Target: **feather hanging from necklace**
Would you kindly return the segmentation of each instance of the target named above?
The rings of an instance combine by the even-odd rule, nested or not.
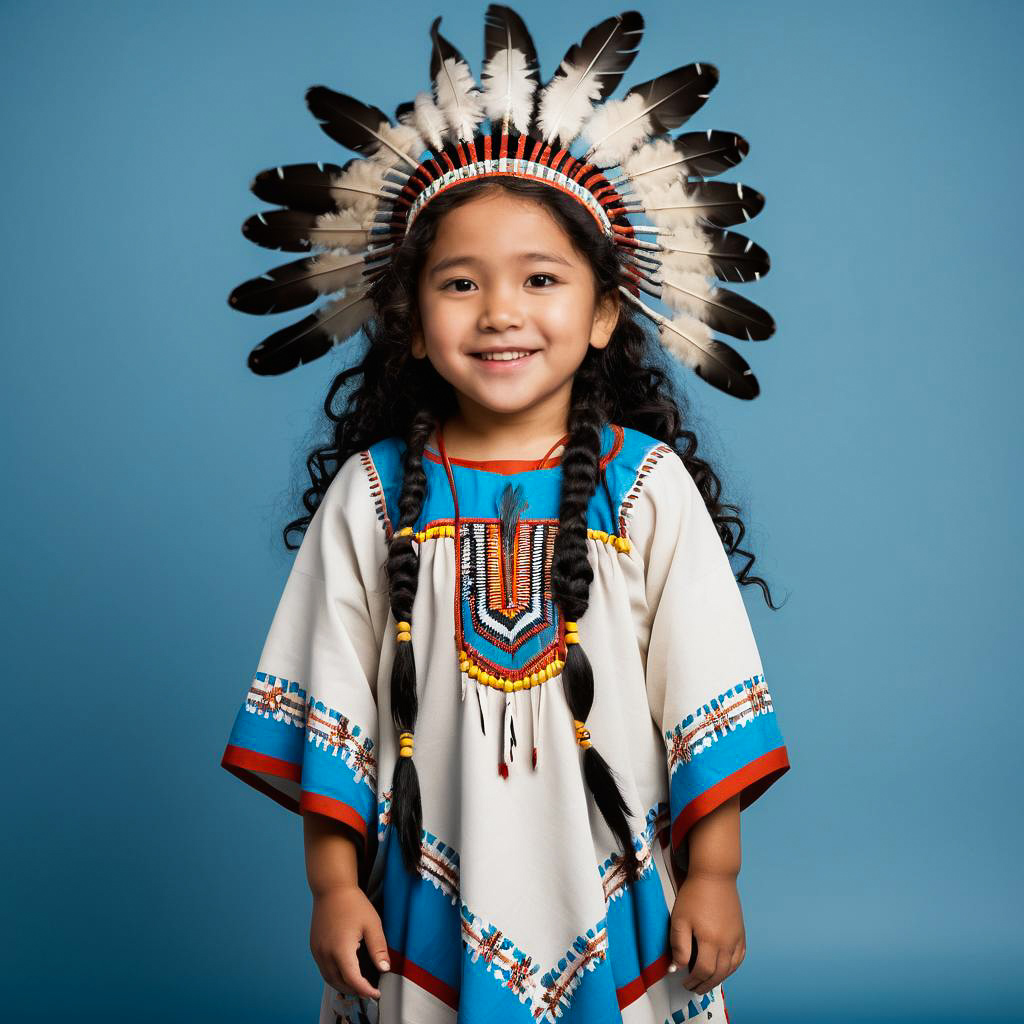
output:
[[[471,139],[483,116],[480,100],[480,92],[467,63],[458,50],[440,34],[438,27],[442,18],[437,17],[432,24],[430,32],[433,45],[430,70],[434,88],[434,98],[448,125],[448,138],[454,142]]]
[[[364,287],[352,291],[336,300],[327,303],[314,313],[268,337],[251,351],[248,361],[249,368],[259,375],[277,375],[320,357],[334,345],[343,342],[355,334],[372,313],[372,304]]]
[[[501,125],[501,130],[506,133],[511,129],[524,134],[528,131],[533,118],[537,90],[539,86],[539,67],[534,43],[520,16],[507,6],[492,4],[487,7],[485,18],[485,57],[481,72],[483,111],[494,126]]]
[[[502,577],[506,604],[511,602],[514,589],[514,577],[515,549],[520,513],[529,505],[525,499],[522,485],[513,486],[509,483],[502,492],[499,501],[499,528],[502,552]]]
[[[638,12],[632,11],[605,20],[589,30],[580,43],[573,44],[566,53],[558,69],[541,94],[538,115],[539,127],[546,143],[553,144],[557,139],[565,148],[576,138],[584,122],[592,113],[594,103],[605,98],[613,91],[632,62],[643,33],[643,18]]]

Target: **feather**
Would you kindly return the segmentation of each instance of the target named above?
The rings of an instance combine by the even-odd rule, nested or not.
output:
[[[367,219],[375,214],[382,200],[391,198],[400,192],[398,187],[385,181],[387,170],[379,161],[356,158],[348,163],[331,182],[330,189],[335,198],[336,209],[346,209]]]
[[[449,130],[448,139],[460,141],[470,139],[483,117],[479,90],[466,62],[461,55],[440,33],[438,28],[441,18],[437,17],[430,28],[433,44],[431,63],[431,75],[434,86],[434,98],[447,123]]]
[[[646,316],[659,326],[659,333],[665,348],[695,372],[699,377],[718,389],[741,399],[754,399],[759,393],[759,385],[747,362],[728,345],[710,337],[708,326],[684,314],[669,319],[651,308],[633,295],[627,288],[620,286],[620,292]]]
[[[649,81],[633,87],[625,98],[636,95],[642,97],[655,134],[664,134],[675,130],[701,108],[719,80],[718,70],[714,65],[695,63],[674,70]]]
[[[625,173],[611,183],[616,186],[628,182],[643,196],[651,190],[683,179],[688,175],[706,177],[718,174],[739,164],[749,151],[749,143],[736,133],[709,130],[705,132],[686,133],[673,140],[658,139],[628,155],[621,165]]]
[[[343,342],[356,333],[373,312],[373,306],[364,289],[359,289],[339,299],[327,303],[319,310],[298,322],[271,335],[253,349],[248,358],[248,368],[260,375],[279,375],[322,356],[334,345]]]
[[[345,248],[351,250],[367,247],[373,226],[362,221],[346,210],[338,211],[318,216],[300,211],[277,210],[261,212],[247,219],[242,228],[243,234],[251,241],[266,248],[298,252],[309,251],[314,248]],[[375,232],[383,241],[384,232]]]
[[[690,242],[680,242],[676,244],[663,244],[659,258],[666,270],[686,272],[703,268],[706,264],[710,264],[711,272],[723,281],[742,282],[757,281],[769,272],[770,262],[767,252],[760,246],[741,234],[704,226],[699,232],[694,232],[694,239]]]
[[[625,158],[648,137],[651,130],[651,119],[643,112],[644,102],[640,95],[631,95],[621,100],[607,102],[597,107],[583,127],[581,134],[590,147],[582,159],[604,167],[622,164]]]
[[[522,485],[513,486],[509,483],[503,490],[499,499],[499,531],[502,549],[502,572],[504,591],[507,601],[511,603],[511,596],[514,590],[513,579],[513,572],[515,560],[515,544],[521,512],[529,505],[525,499]]]
[[[503,133],[508,133],[510,124],[515,131],[525,135],[532,121],[537,90],[539,86],[539,67],[534,43],[520,16],[508,6],[489,4],[485,17],[485,57],[481,72],[483,110],[493,125],[501,124]]]
[[[394,126],[380,108],[367,105],[349,96],[335,92],[323,86],[313,86],[306,91],[307,107],[321,123],[322,130],[330,137],[344,146],[367,157],[372,157],[383,149],[414,171],[417,165],[407,154],[417,141],[422,146],[418,132],[406,125]]]
[[[447,126],[444,114],[436,105],[430,92],[426,91],[421,91],[414,100],[414,111],[413,116],[415,125],[433,153],[438,154],[444,146],[442,138]]]
[[[538,116],[539,127],[546,143],[551,144],[557,139],[567,147],[577,135],[584,121],[592,112],[594,103],[607,97],[616,87],[635,56],[643,31],[643,17],[637,12],[626,12],[621,15],[607,19],[589,30],[581,42],[570,47],[552,79],[545,87],[541,95]]]
[[[239,311],[254,314],[266,314],[289,311],[311,303],[322,296],[365,284],[376,268],[367,260],[373,258],[373,254],[364,252],[356,253],[330,252],[299,260],[277,267],[236,287],[229,296],[229,304]]]
[[[766,340],[774,333],[775,325],[771,316],[763,309],[739,294],[724,288],[709,288],[706,276],[698,272],[683,274],[676,272],[670,276],[663,276],[661,298],[671,308],[687,312],[708,325],[711,329],[723,332],[733,337],[754,341]]]
[[[726,227],[750,220],[760,212],[764,205],[764,196],[755,190],[738,182],[704,181],[684,184],[677,182],[662,190],[645,204],[645,211],[656,224],[662,227],[675,228],[678,224],[696,222],[717,227]]]
[[[299,210],[316,213],[328,212],[336,206],[331,191],[331,181],[342,172],[342,167],[332,163],[304,163],[267,169],[257,174],[250,185],[250,190],[259,198],[266,202]]]

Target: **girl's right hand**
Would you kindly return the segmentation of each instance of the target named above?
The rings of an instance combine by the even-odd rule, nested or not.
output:
[[[379,916],[363,890],[354,885],[345,885],[314,895],[310,937],[311,952],[325,982],[337,991],[351,995],[379,999],[381,993],[361,972],[357,957],[361,940],[365,940],[370,959],[382,971],[390,970],[386,941]]]

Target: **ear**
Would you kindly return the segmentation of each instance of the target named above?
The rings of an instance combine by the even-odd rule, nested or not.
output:
[[[422,359],[426,357],[426,347],[420,323],[418,317],[416,317],[411,331],[410,340],[410,352],[413,357],[418,359]]]
[[[590,345],[596,348],[603,348],[607,346],[617,324],[620,313],[620,299],[617,291],[612,291],[600,297],[595,307],[590,340]]]

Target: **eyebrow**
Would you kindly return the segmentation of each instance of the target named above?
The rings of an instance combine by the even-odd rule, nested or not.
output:
[[[479,266],[482,261],[472,256],[463,256],[459,255],[446,258],[438,262],[430,271],[431,277],[458,265]],[[533,251],[518,254],[516,258],[521,262],[551,262],[571,266],[570,262],[561,256],[553,252]]]

